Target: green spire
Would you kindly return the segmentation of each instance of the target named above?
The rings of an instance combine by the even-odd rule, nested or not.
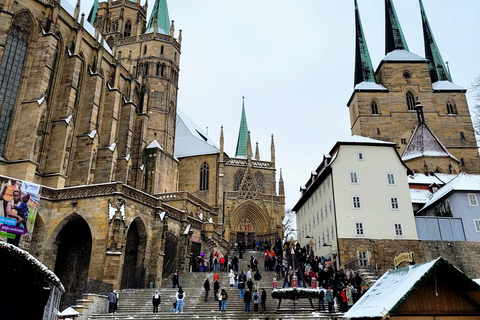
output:
[[[241,98],[243,99],[242,106],[242,113],[240,126],[237,144],[235,157],[242,156],[247,157],[248,137],[249,133],[247,123],[246,115],[244,105],[244,97]]]
[[[154,32],[153,31],[155,24],[155,20],[157,23],[157,32],[167,35],[170,35],[170,23],[167,4],[166,0],[156,0],[153,9],[150,19],[148,23],[146,33]]]
[[[423,5],[422,0],[419,0],[420,7],[422,19],[424,38],[425,54],[425,58],[429,60],[429,69],[432,82],[443,81],[448,81],[452,82],[452,79],[446,68],[439,50],[437,46],[426,15]]]
[[[375,82],[373,67],[364,35],[360,17],[358,7],[357,0],[355,0],[355,14],[356,36],[355,63],[355,74],[354,85],[363,82]]]
[[[87,21],[92,25],[93,25],[97,14],[98,8],[99,5],[98,0],[95,0],[90,12],[88,16]]]
[[[395,50],[404,50],[409,51],[408,47],[401,28],[395,9],[391,0],[385,0],[385,55]]]

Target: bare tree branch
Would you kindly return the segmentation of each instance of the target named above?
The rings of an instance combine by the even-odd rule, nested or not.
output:
[[[286,241],[291,238],[292,238],[296,239],[297,235],[296,222],[296,213],[291,210],[291,208],[285,211],[285,217],[283,221],[284,241]]]

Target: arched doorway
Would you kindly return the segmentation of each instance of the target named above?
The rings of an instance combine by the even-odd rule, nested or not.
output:
[[[248,218],[244,217],[240,222],[238,225],[236,232],[236,240],[238,244],[245,244],[247,249],[251,249],[254,248],[255,236],[255,229],[253,224]]]
[[[172,233],[168,233],[166,236],[165,243],[163,269],[162,274],[162,278],[166,278],[173,273],[176,272],[177,264],[177,254],[178,240],[176,236]]]
[[[146,234],[144,225],[140,218],[136,218],[130,225],[127,234],[125,252],[122,275],[121,288],[145,288],[145,269],[144,264],[146,244]]]
[[[58,234],[55,240],[58,247],[54,271],[61,280],[65,290],[61,300],[61,308],[74,304],[77,298],[79,293],[81,294],[83,290],[87,286],[90,261],[92,246],[92,235],[89,227],[87,223],[83,218],[76,216],[65,225]]]

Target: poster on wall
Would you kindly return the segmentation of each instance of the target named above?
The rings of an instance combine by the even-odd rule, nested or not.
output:
[[[40,186],[36,184],[6,177],[0,176],[1,187],[0,188],[0,201],[2,204],[0,210],[0,238],[21,248],[28,249],[31,239],[37,212],[39,202]]]

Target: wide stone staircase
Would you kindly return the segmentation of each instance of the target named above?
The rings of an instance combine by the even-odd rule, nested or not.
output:
[[[214,301],[213,290],[213,272],[206,272],[184,273],[180,275],[180,284],[185,292],[184,307],[184,313],[174,313],[172,309],[175,301],[175,295],[178,289],[171,288],[171,283],[170,279],[164,279],[164,287],[154,289],[127,289],[119,291],[118,309],[115,314],[93,314],[88,318],[92,320],[127,319],[143,320],[148,319],[258,319],[325,319],[343,317],[341,313],[332,314],[327,312],[322,312],[312,309],[309,300],[299,300],[295,307],[293,301],[289,300],[282,301],[281,308],[277,310],[278,300],[271,298],[272,283],[276,273],[272,271],[264,272],[264,257],[262,252],[247,251],[239,264],[239,273],[242,271],[247,272],[250,259],[252,255],[259,261],[258,267],[262,276],[259,285],[260,291],[264,287],[267,293],[266,313],[262,313],[259,304],[259,311],[255,314],[253,303],[251,303],[251,313],[244,313],[245,306],[243,299],[239,299],[239,290],[229,286],[228,272],[220,272],[220,289],[225,288],[228,294],[226,312],[219,312],[219,301]],[[158,313],[153,314],[152,297],[155,290],[159,290],[161,297],[161,302]],[[207,277],[210,281],[211,289],[208,302],[204,302],[205,291],[203,285]],[[318,309],[318,301],[314,300],[314,307]],[[238,255],[238,252],[232,252],[231,256]],[[279,281],[277,285],[282,286],[283,281]]]

